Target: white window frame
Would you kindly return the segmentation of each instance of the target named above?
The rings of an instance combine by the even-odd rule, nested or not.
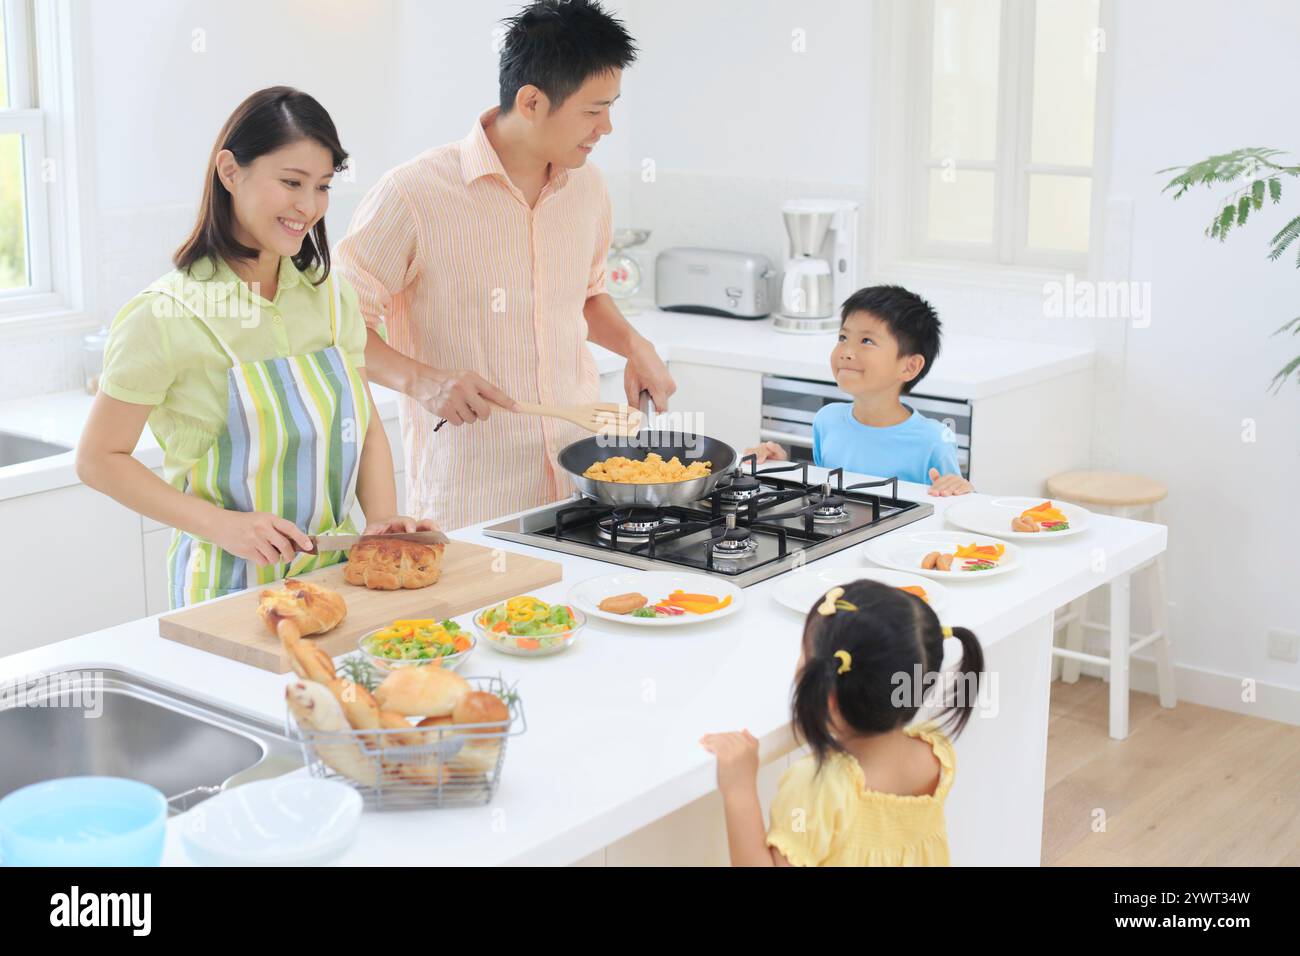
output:
[[[10,62],[10,109],[0,110],[0,133],[18,133],[24,136],[24,185],[26,196],[29,287],[0,291],[0,338],[11,332],[29,331],[38,321],[46,331],[87,325],[86,294],[91,271],[83,239],[81,217],[83,157],[79,150],[86,145],[74,121],[79,111],[75,64],[83,58],[79,32],[73,29],[73,6],[70,0],[0,0],[6,13],[6,36],[25,36],[28,41],[8,44],[17,59]]]
[[[876,276],[895,281],[928,280],[1032,290],[1066,273],[1096,275],[1101,262],[1105,219],[1111,109],[1112,70],[1109,52],[1099,54],[1091,168],[1030,163],[1033,82],[1034,0],[1002,0],[1004,11],[999,39],[999,94],[997,154],[995,160],[958,162],[957,170],[990,170],[996,175],[993,246],[933,240],[925,236],[928,217],[928,177],[931,169],[942,168],[944,160],[929,157],[930,103],[934,3],[929,0],[880,0],[875,21],[875,105],[877,128],[873,197],[874,219],[871,269]],[[1036,173],[1077,175],[1090,169],[1092,183],[1088,253],[1028,248],[1028,179]],[[1112,0],[1101,0],[1099,22],[1109,51],[1113,38]]]

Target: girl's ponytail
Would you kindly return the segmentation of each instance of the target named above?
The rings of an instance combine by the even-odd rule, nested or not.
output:
[[[829,754],[843,749],[833,734],[830,701],[836,687],[838,660],[822,658],[807,661],[796,677],[792,697],[792,717],[796,737],[810,748],[820,765]]]
[[[962,732],[974,709],[978,698],[979,679],[984,670],[984,656],[982,647],[976,635],[969,629],[961,627],[947,629],[951,636],[959,640],[962,650],[962,660],[956,671],[953,696],[947,703],[943,729],[950,737],[955,738]]]

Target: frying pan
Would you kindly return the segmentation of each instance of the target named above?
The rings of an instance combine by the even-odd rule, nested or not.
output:
[[[737,461],[735,449],[715,438],[670,430],[646,429],[629,436],[597,435],[580,440],[565,447],[558,456],[559,464],[570,474],[575,485],[582,494],[609,505],[656,507],[670,505],[687,506],[710,494],[721,479],[729,473]],[[643,461],[651,452],[658,453],[666,462],[676,455],[686,466],[698,461],[711,462],[710,474],[684,481],[653,483],[625,483],[586,478],[583,473],[593,464],[615,456]],[[648,407],[643,399],[643,411]]]

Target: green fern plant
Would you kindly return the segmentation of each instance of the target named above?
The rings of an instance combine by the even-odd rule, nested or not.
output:
[[[1193,165],[1159,170],[1160,174],[1177,172],[1161,192],[1173,191],[1172,199],[1176,200],[1195,187],[1204,186],[1211,189],[1224,185],[1239,184],[1236,189],[1224,198],[1205,232],[1208,237],[1224,241],[1231,230],[1245,226],[1252,212],[1262,208],[1266,199],[1273,204],[1281,203],[1284,179],[1300,176],[1300,166],[1283,164],[1276,159],[1284,154],[1277,149],[1254,147],[1211,156]],[[1300,214],[1285,224],[1270,240],[1269,260],[1277,261],[1294,244],[1296,252],[1296,267],[1300,266]],[[1300,368],[1300,355],[1287,363],[1274,377],[1270,385],[1274,391],[1280,389],[1285,381]],[[1300,315],[1286,323],[1272,334],[1300,334]]]

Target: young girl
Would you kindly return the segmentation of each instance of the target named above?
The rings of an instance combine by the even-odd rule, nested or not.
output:
[[[100,388],[78,446],[76,471],[86,484],[175,529],[168,555],[171,607],[186,605],[338,562],[343,552],[312,553],[308,535],[356,532],[349,515],[358,500],[370,533],[423,530],[433,526],[398,514],[392,455],[362,368],[367,335],[354,290],[332,273],[324,223],[331,179],[347,159],[330,116],[313,97],[286,86],[255,92],[236,109],[219,134],[207,164],[197,223],[173,258],[175,268],[122,308],[111,329]],[[164,451],[164,481],[131,455],[147,421]]]
[[[771,828],[765,833],[757,790],[758,742],[748,731],[706,735],[700,743],[718,758],[718,786],[723,795],[732,865],[740,866],[830,866],[949,865],[943,803],[953,783],[955,756],[946,730],[956,737],[970,718],[984,656],[975,634],[964,628],[943,628],[927,603],[896,588],[867,580],[829,590],[808,615],[792,701],[795,733],[813,752],[786,770],[771,808]],[[943,696],[945,723],[908,726],[939,679],[945,635],[960,640],[962,660],[955,693]]]

